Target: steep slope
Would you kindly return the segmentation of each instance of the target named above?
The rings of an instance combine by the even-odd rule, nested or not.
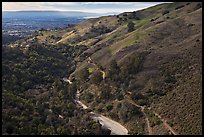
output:
[[[103,69],[107,74],[107,79],[98,85],[93,85],[88,79],[85,85],[84,95],[90,96],[90,92],[98,95],[89,100],[89,103],[92,107],[101,106],[102,108],[109,104],[118,105],[114,103],[114,98],[110,99],[105,104],[95,102],[102,92],[104,83],[110,85],[110,89],[111,95],[120,94],[124,96],[130,91],[133,100],[137,103],[142,103],[150,106],[155,111],[162,114],[178,134],[201,134],[201,82],[202,80],[200,76],[201,70],[202,17],[202,3],[190,2],[181,3],[174,3],[162,4],[135,12],[130,12],[119,14],[121,15],[89,19],[77,25],[62,33],[62,39],[56,43],[67,43],[80,46],[84,45],[89,48],[75,60],[79,61],[73,76],[82,70],[95,68],[88,61],[88,56]],[[111,78],[109,71],[112,60],[116,60],[116,62],[122,71],[118,71],[118,78]],[[131,20],[135,25],[133,31],[128,32],[128,24]],[[105,111],[106,115],[117,113],[117,108],[113,107],[111,112]],[[144,57],[140,61],[135,59],[136,66],[134,67],[134,58],[140,55]],[[153,133],[158,134],[158,124],[153,127]],[[137,93],[141,93],[147,100],[137,98]],[[165,126],[160,126],[160,128],[165,130],[160,133],[167,134]],[[116,119],[131,125],[130,119],[125,122],[120,118]],[[137,66],[138,61],[142,62],[139,69]],[[89,78],[95,75],[91,70]],[[190,126],[186,127],[187,123],[195,123]]]
[[[132,67],[126,67],[130,58],[144,53],[144,58],[142,61],[142,68],[132,73],[127,74],[118,72],[118,80],[114,79],[116,85],[114,87],[109,79],[110,75],[107,75],[107,80],[93,88],[90,81],[86,82],[84,90],[84,94],[90,94],[90,92],[95,92],[99,95],[93,99],[89,99],[89,103],[93,108],[101,105],[102,108],[111,103],[115,109],[114,98],[109,98],[107,102],[96,103],[97,98],[101,96],[103,89],[101,91],[97,87],[103,87],[103,83],[108,83],[113,88],[110,88],[110,96],[114,96],[120,92],[124,96],[129,90],[132,94],[132,98],[135,102],[140,103],[145,101],[145,99],[138,99],[133,97],[140,93],[148,99],[146,105],[152,106],[153,111],[160,113],[171,126],[178,134],[201,134],[201,83],[201,67],[202,21],[202,3],[173,3],[171,4],[164,4],[136,12],[138,18],[132,19],[130,18],[132,13],[126,13],[124,17],[128,17],[127,21],[122,22],[115,30],[99,37],[102,39],[93,44],[88,43],[91,48],[84,52],[84,55],[89,56],[95,62],[108,72],[112,60],[116,60],[120,68],[124,71],[128,71]],[[88,68],[92,67],[87,63],[87,59],[78,64],[77,70],[83,70],[83,68]],[[132,20],[135,24],[135,30],[131,32],[127,32],[127,22]],[[112,115],[117,113],[117,109],[110,111],[104,109],[104,113]],[[159,129],[155,124],[153,127],[153,133],[158,134]],[[125,124],[130,124],[133,119],[129,119]],[[166,130],[164,125],[159,128],[161,129]],[[164,134],[168,134],[168,132],[159,131]],[[124,16],[124,14],[122,14],[117,17]],[[132,66],[131,62],[128,66]],[[113,118],[118,116],[112,116]],[[90,88],[85,89],[90,86]]]
[[[46,109],[52,107],[58,112],[57,108],[53,107],[55,102],[60,101],[59,107],[63,109],[63,113],[68,113],[64,103],[59,100],[67,96],[65,88],[60,89],[55,86],[53,90],[50,85],[57,85],[57,81],[52,79],[66,75],[76,83],[78,90],[82,91],[81,101],[94,111],[118,122],[127,128],[129,134],[185,134],[202,134],[202,103],[202,91],[201,87],[202,77],[202,62],[202,2],[176,2],[157,5],[140,11],[123,13],[118,15],[89,19],[76,25],[59,30],[51,31],[42,30],[25,40],[20,40],[15,43],[10,44],[10,49],[15,51],[14,57],[9,56],[7,61],[6,54],[8,49],[4,50],[5,59],[3,71],[4,87],[4,100],[8,100],[7,95],[11,98],[16,98],[25,104],[37,107],[38,106],[19,98],[13,96],[18,88],[24,93],[16,96],[28,99],[27,96],[30,92],[18,86],[13,87],[8,85],[15,85],[20,83],[18,77],[15,77],[22,67],[29,66],[31,61],[37,62],[39,66],[42,66],[43,71],[36,69],[37,76],[42,77],[44,83],[49,82],[47,90],[50,96],[45,101],[53,100]],[[68,127],[76,132],[68,134],[77,134],[77,132],[83,134],[93,134],[102,133],[101,129],[97,128],[97,132],[92,132],[93,128],[98,127],[97,124],[92,122],[91,126],[85,130],[82,124],[78,129],[74,129],[69,125]],[[75,116],[72,113],[70,124],[75,125],[80,123],[79,117],[88,112],[80,111],[79,115]],[[69,88],[68,97],[70,105],[73,100],[74,90]],[[15,112],[8,112],[8,108],[4,107],[4,123],[5,119],[9,119],[6,114],[14,114]],[[30,87],[26,81],[30,81],[28,76],[25,82],[19,85]],[[56,69],[56,73],[45,68],[50,66]],[[14,126],[4,124],[4,131],[9,128]],[[33,74],[33,68],[26,70],[28,74]],[[47,64],[43,67],[42,62],[46,60]],[[14,67],[15,72],[9,69],[10,66]],[[66,133],[58,129],[56,133]],[[23,58],[14,59],[17,55]],[[51,130],[54,127],[50,126],[47,130]],[[71,110],[76,108],[69,105]],[[47,61],[48,56],[53,57]],[[131,21],[135,27],[131,27]],[[57,98],[51,98],[54,94]],[[37,103],[35,99],[33,99],[33,103]],[[13,128],[19,132],[22,130]],[[64,123],[63,129],[67,126]],[[30,53],[32,57],[27,57]],[[48,121],[45,116],[44,121]],[[33,48],[28,45],[34,45]],[[46,71],[49,75],[44,74]],[[87,126],[89,123],[84,122]],[[67,64],[68,70],[65,68]],[[9,90],[9,94],[5,93]],[[36,90],[35,94],[39,94]],[[75,120],[76,124],[72,124]],[[13,83],[8,81],[15,81]],[[10,105],[14,102],[10,102]]]

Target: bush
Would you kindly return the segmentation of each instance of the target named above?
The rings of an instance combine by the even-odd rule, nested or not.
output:
[[[127,16],[127,13],[124,13],[123,16]]]
[[[168,73],[167,74],[165,78],[165,81],[166,83],[170,83],[175,84],[176,82],[176,78]]]
[[[94,94],[93,96],[93,94],[89,92],[85,92],[83,96],[82,96],[84,100],[88,103],[91,103],[89,102],[93,101]]]
[[[107,71],[107,77],[108,77],[113,81],[118,81],[119,77],[118,75],[120,72],[120,68],[115,60],[113,60],[110,62],[110,66]]]
[[[161,14],[164,15],[170,13],[168,12],[170,11],[166,10]]]
[[[200,9],[198,8],[202,8],[202,3],[197,3],[199,4],[196,4],[195,10]]]
[[[121,67],[121,74],[122,76],[120,77],[125,78],[132,76],[131,75],[131,74],[135,74],[139,72],[142,68],[144,59],[144,55],[145,54],[141,53],[140,54],[135,56],[134,53],[131,57],[130,55],[128,58],[127,57]]]
[[[105,108],[107,112],[108,111],[112,110],[113,106],[112,104],[108,104]]]
[[[134,127],[130,129],[128,133],[128,134],[133,135],[144,135],[144,123],[136,123],[132,126]]]
[[[89,72],[87,68],[82,68],[84,69],[79,70],[77,74],[77,79],[82,82],[86,82],[89,76]]]
[[[111,92],[105,89],[110,87],[105,87],[104,90],[102,90],[100,95],[102,99],[110,99],[111,94],[109,93]]]
[[[95,27],[92,27],[90,31],[91,32],[96,33],[100,35],[111,32],[111,29],[110,29],[105,26],[99,26]]]
[[[177,10],[182,8],[186,5],[181,5],[177,7],[174,9]]]
[[[159,125],[163,123],[160,119],[155,116],[154,116],[150,118],[150,126],[153,127],[157,125]]]
[[[105,135],[110,135],[111,134],[111,130],[109,129],[105,129],[107,128],[103,129],[102,134]]]
[[[116,98],[120,101],[124,99],[124,97],[122,93],[120,91],[116,96]]]
[[[131,98],[135,100],[144,99],[144,95],[140,94],[142,93],[133,92],[131,95]]]
[[[102,73],[101,72],[97,70],[98,71],[93,72],[93,73],[90,78],[90,82],[94,84],[100,84],[100,83],[103,79]]]
[[[132,22],[129,22],[127,26],[128,26],[128,32],[134,31],[134,25],[136,25]]]
[[[147,105],[148,105],[148,100],[146,99],[139,99],[138,102],[138,104],[142,106]]]
[[[168,125],[169,124],[172,128],[174,124],[173,125],[172,119],[171,121],[167,121]]]
[[[155,94],[156,94],[160,96],[162,96],[166,95],[166,94],[165,90],[157,89],[159,90],[155,90]]]
[[[121,109],[122,104],[119,102],[117,105],[118,110],[120,107]]]

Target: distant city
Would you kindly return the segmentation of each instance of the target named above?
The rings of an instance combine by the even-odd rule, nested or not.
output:
[[[9,42],[15,41],[16,39],[23,38],[29,35],[33,32],[37,30],[43,29],[47,29],[49,30],[57,28],[62,28],[67,27],[67,26],[72,24],[76,24],[90,17],[96,17],[100,16],[99,14],[80,12],[68,12],[48,11],[21,11],[17,12],[2,12],[3,17],[2,18],[2,34],[3,44],[7,44],[6,39],[10,39]]]

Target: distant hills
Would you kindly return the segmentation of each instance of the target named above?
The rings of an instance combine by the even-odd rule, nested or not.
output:
[[[101,16],[117,14],[118,13],[92,13],[86,12],[70,11],[4,11],[3,13],[2,11],[3,18],[11,18],[15,16],[16,17],[44,17],[52,16],[52,17],[56,16],[69,17],[97,17]]]

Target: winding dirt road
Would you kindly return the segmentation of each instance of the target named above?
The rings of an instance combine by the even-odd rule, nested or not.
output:
[[[106,117],[102,115],[99,115],[93,112],[91,112],[93,116],[94,121],[95,120],[98,120],[100,124],[101,123],[103,125],[101,126],[111,130],[111,135],[128,135],[128,130],[120,124],[117,122],[113,120],[110,120],[112,119]]]
[[[91,115],[94,120],[98,120],[101,125],[102,123],[102,126],[111,130],[111,135],[128,135],[128,130],[123,126],[121,124],[102,115],[94,113],[95,112],[90,112]],[[147,127],[148,133],[149,135],[153,135],[149,120],[145,112],[144,111],[145,107],[137,104],[128,96],[129,101],[131,101],[131,103],[140,108],[141,108],[141,111],[145,117],[145,119]],[[174,135],[178,135],[168,123],[167,125],[167,121],[160,116],[160,115],[149,108],[148,109],[150,110],[161,120],[166,128]],[[88,109],[88,107],[79,100],[80,95],[80,91],[78,90],[77,90],[75,102],[84,109]],[[92,64],[98,68],[101,71],[103,75],[103,79],[105,79],[105,72],[98,67],[97,64],[94,63],[90,57],[88,59],[88,63]],[[69,79],[65,78],[63,78],[63,81],[68,82],[66,83],[72,84],[72,83]]]
[[[93,119],[99,121],[99,123],[103,126],[101,127],[107,128],[111,130],[111,135],[128,135],[128,130],[123,126],[119,123],[109,118],[99,114],[93,113],[95,112],[90,112],[90,115],[91,113]],[[78,105],[82,107],[82,109],[88,109],[88,107],[79,100],[80,95],[80,91],[78,89],[75,97],[75,101]],[[72,82],[66,78],[63,78],[64,81],[70,84],[72,84]]]

